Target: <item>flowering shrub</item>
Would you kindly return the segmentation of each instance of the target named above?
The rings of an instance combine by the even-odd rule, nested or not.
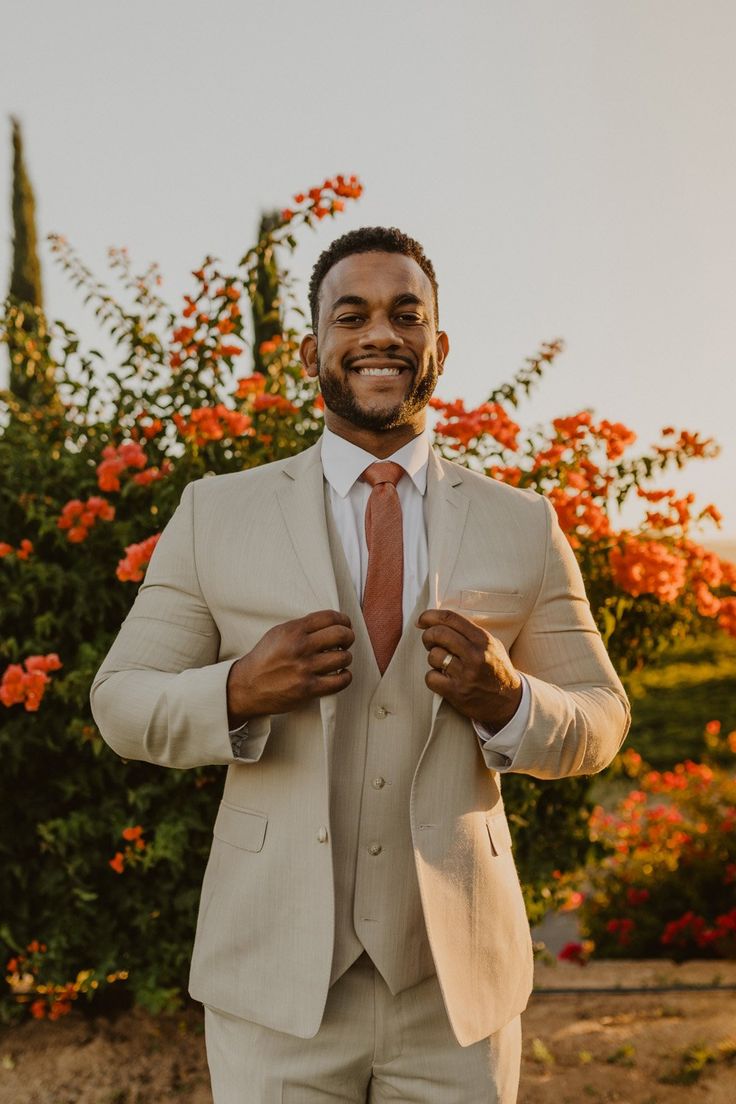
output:
[[[637,783],[610,812],[596,806],[589,820],[590,839],[597,845],[598,858],[586,867],[586,894],[579,897],[582,928],[594,943],[596,954],[606,957],[669,957],[677,960],[694,957],[736,957],[736,780],[732,761],[727,768],[689,760],[663,771],[652,770],[632,748],[621,755],[624,769]],[[706,753],[726,750],[736,755],[736,732],[721,735],[719,722],[710,722],[705,731]],[[565,957],[575,958],[574,945],[567,948]]]
[[[114,978],[152,1009],[175,1004],[184,989],[201,881],[222,780],[221,768],[175,771],[119,760],[103,743],[89,713],[88,692],[93,675],[128,611],[157,541],[186,484],[205,475],[249,468],[293,454],[316,441],[323,425],[322,398],[297,361],[298,336],[290,314],[301,311],[282,258],[297,246],[297,229],[335,215],[362,192],[357,178],[338,176],[295,196],[230,274],[207,256],[177,312],[159,298],[161,278],[155,265],[137,275],[125,250],[110,250],[110,265],[130,303],[125,307],[87,270],[62,236],[51,237],[53,253],[121,351],[115,364],[84,348],[74,332],[22,304],[7,302],[0,332],[13,363],[30,381],[55,375],[58,392],[42,402],[4,393],[0,437],[0,565],[4,599],[0,613],[0,748],[8,797],[0,810],[0,868],[5,909],[0,926],[0,951],[9,960],[6,1011],[42,1006],[17,997],[30,994],[48,1011],[69,1008],[76,992],[101,995]],[[545,344],[513,378],[472,411],[460,400],[432,400],[438,414],[437,445],[442,454],[494,477],[548,494],[584,570],[595,615],[618,668],[640,664],[673,635],[705,624],[735,632],[734,569],[706,552],[693,537],[698,523],[719,518],[716,509],[646,487],[649,480],[691,458],[715,455],[715,445],[689,432],[668,430],[648,454],[627,458],[634,436],[628,428],[581,412],[524,432],[511,413],[563,350],[557,341]],[[587,850],[588,780],[547,783],[510,776],[503,781],[531,918],[558,896],[553,869],[574,867]],[[614,507],[631,493],[641,494],[646,511],[639,529],[617,533]],[[29,944],[44,939],[43,959],[25,960]],[[254,342],[265,318],[269,336]]]

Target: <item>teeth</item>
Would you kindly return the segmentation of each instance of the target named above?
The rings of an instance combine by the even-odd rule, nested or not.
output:
[[[386,368],[362,368],[358,370],[360,375],[385,376],[398,376],[400,373],[400,369]]]

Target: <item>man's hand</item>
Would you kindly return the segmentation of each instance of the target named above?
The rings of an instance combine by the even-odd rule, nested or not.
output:
[[[313,698],[335,693],[347,687],[353,678],[348,668],[353,659],[349,650],[355,639],[349,618],[339,611],[324,610],[278,625],[266,632],[253,649],[234,663],[230,670],[227,683],[227,703],[229,724],[232,729],[251,717],[291,711]]]
[[[497,732],[509,722],[518,708],[522,695],[521,679],[511,663],[504,648],[496,638],[459,613],[449,609],[423,611],[416,624],[423,629],[422,640],[427,651],[430,669],[425,678],[427,686],[447,700],[458,712]]]

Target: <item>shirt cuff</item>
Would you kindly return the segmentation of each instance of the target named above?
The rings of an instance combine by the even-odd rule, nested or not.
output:
[[[511,719],[505,726],[495,733],[478,722],[472,722],[479,739],[482,749],[486,752],[492,752],[494,760],[501,767],[508,767],[512,760],[515,752],[528,724],[531,710],[531,693],[528,681],[524,675],[520,673],[522,688],[522,694],[520,702],[515,713]]]
[[[247,720],[239,727],[229,730],[230,741],[234,760],[253,763],[261,758],[270,733],[270,717],[259,717]]]

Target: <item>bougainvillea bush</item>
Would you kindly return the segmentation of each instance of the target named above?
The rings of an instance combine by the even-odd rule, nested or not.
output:
[[[621,756],[625,771],[637,784],[609,811],[597,805],[592,812],[588,828],[597,853],[588,864],[582,888],[574,891],[570,902],[579,907],[581,925],[588,940],[567,946],[562,956],[583,962],[591,952],[600,957],[649,958],[736,958],[736,730],[723,735],[719,721],[714,720],[705,728],[706,752],[701,762],[686,760],[665,771],[654,770],[631,748]],[[716,750],[732,755],[728,766],[715,765]]]
[[[363,190],[357,178],[339,176],[294,198],[294,206],[263,222],[261,237],[230,273],[209,257],[192,273],[193,284],[176,313],[161,300],[158,269],[135,273],[125,249],[109,253],[121,301],[95,279],[62,237],[51,237],[52,252],[98,320],[113,354],[84,348],[75,332],[22,304],[6,302],[1,333],[14,364],[33,384],[29,401],[4,393],[0,439],[0,711],[3,772],[0,949],[7,964],[6,1013],[59,1016],[84,995],[101,1004],[123,992],[154,1009],[173,1006],[184,993],[199,889],[223,777],[222,767],[175,771],[118,759],[102,741],[89,712],[88,691],[93,676],[133,600],[161,531],[191,479],[256,466],[298,451],[318,440],[323,418],[321,398],[295,357],[302,313],[285,264],[301,229],[334,216]],[[596,617],[618,669],[635,666],[691,625],[732,633],[736,626],[735,570],[701,547],[695,536],[698,523],[718,520],[716,508],[651,485],[672,466],[716,453],[715,443],[669,427],[647,454],[633,453],[634,435],[626,427],[581,411],[525,432],[512,417],[525,395],[553,368],[563,342],[544,343],[509,383],[491,390],[487,402],[469,411],[460,400],[433,400],[437,445],[442,454],[496,478],[549,495],[583,567]],[[575,868],[587,851],[588,780],[543,783],[517,776],[503,781],[531,918],[555,898],[554,870]],[[616,505],[631,494],[642,497],[642,526],[624,533],[616,530]],[[244,570],[267,572],[268,563],[251,563]]]

